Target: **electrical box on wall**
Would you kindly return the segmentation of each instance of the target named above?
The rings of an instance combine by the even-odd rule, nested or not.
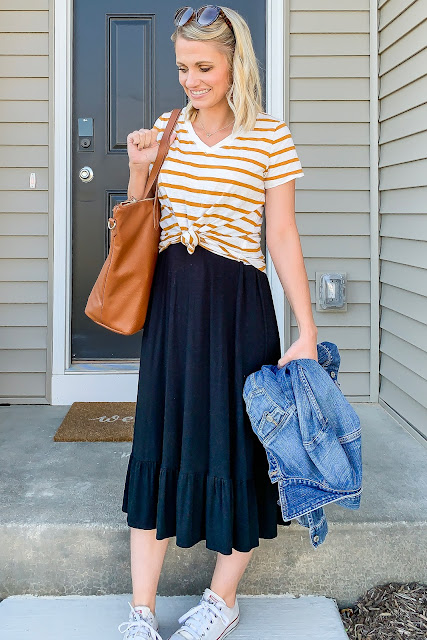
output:
[[[346,288],[347,275],[346,272],[316,272],[316,311],[322,312],[326,311],[343,312],[347,311]]]

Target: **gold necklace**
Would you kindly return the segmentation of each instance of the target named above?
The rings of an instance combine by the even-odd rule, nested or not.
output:
[[[215,131],[211,133],[208,133],[203,125],[201,121],[200,122],[201,125],[207,136],[208,137],[210,137],[216,133],[228,127],[233,123],[235,119],[233,119],[233,121],[224,127]],[[198,115],[197,116],[198,118]]]

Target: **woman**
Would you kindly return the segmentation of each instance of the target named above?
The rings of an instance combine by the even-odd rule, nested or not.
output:
[[[270,482],[266,452],[251,428],[242,397],[245,376],[269,362],[282,366],[294,358],[317,358],[317,331],[312,314],[309,289],[294,212],[294,179],[303,175],[287,124],[262,110],[259,74],[248,25],[238,13],[226,7],[208,5],[197,12],[187,7],[177,11],[173,36],[180,83],[189,99],[170,138],[171,145],[159,176],[159,196],[162,209],[159,251],[143,335],[133,445],[128,467],[122,507],[131,531],[131,565],[133,596],[125,638],[161,639],[155,614],[156,591],[169,537],[176,536],[176,545],[186,548],[206,539],[206,547],[219,553],[211,583],[205,590],[198,604],[178,619],[182,624],[169,640],[223,640],[240,622],[236,588],[260,539],[277,537],[277,524],[283,525],[276,486]],[[141,199],[149,171],[157,155],[158,144],[171,112],[159,116],[152,130],[141,129],[128,135],[130,176],[128,195]],[[263,211],[266,217],[266,240],[273,262],[296,318],[300,335],[281,358],[277,321],[260,244]]]

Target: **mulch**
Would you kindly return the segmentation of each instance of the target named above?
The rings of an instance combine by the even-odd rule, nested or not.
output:
[[[392,582],[387,584],[376,586],[370,589],[357,600],[353,607],[340,609],[341,618],[348,636],[350,640],[427,640],[427,585],[416,582],[402,584],[400,583]]]

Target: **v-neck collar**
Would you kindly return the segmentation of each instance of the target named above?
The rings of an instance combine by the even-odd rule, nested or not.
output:
[[[200,138],[196,133],[190,121],[184,119],[184,123],[191,139],[195,142],[195,144],[205,152],[209,153],[209,152],[213,153],[214,152],[228,142],[232,140],[236,137],[236,133],[232,133],[214,145],[210,146],[203,142]]]

